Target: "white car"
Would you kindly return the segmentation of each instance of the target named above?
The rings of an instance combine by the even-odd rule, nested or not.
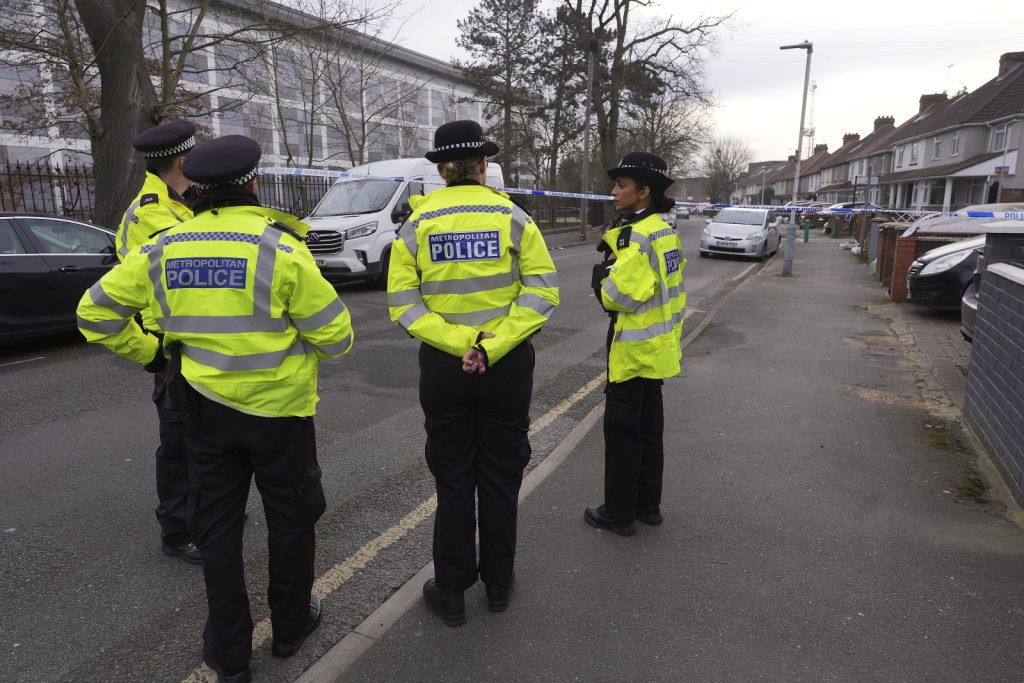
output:
[[[678,219],[690,219],[690,209],[688,206],[678,203],[675,206],[675,217]]]
[[[776,253],[779,248],[780,238],[777,220],[765,209],[725,208],[713,218],[706,219],[707,224],[702,233],[699,249],[700,256],[704,257],[714,254],[732,255],[757,258],[763,260]]]

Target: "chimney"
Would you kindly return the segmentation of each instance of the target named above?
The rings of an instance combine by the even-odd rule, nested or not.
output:
[[[892,116],[879,116],[874,121],[874,132],[877,132],[880,128],[888,126],[893,126],[895,122],[895,118]]]
[[[944,92],[943,93],[925,94],[920,97],[919,102],[919,113],[923,113],[927,109],[933,105],[944,102],[948,100],[948,95]]]
[[[999,71],[998,76],[1001,77],[1016,66],[1024,62],[1024,52],[1012,52],[1001,55],[999,62]]]
[[[822,143],[824,144],[819,144],[815,145],[814,150],[814,154],[817,154],[821,152],[828,152],[828,147],[827,143]]]
[[[789,155],[787,161],[790,162],[795,162],[796,160],[796,156],[794,155]]]
[[[851,142],[855,142],[860,140],[860,134],[856,133],[847,133],[849,134],[844,134],[843,139],[843,146],[845,146]]]

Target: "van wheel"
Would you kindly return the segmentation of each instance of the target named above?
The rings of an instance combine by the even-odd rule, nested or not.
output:
[[[382,254],[381,261],[381,270],[373,282],[375,286],[382,289],[386,289],[388,281],[388,273],[390,260],[391,250],[389,249]]]

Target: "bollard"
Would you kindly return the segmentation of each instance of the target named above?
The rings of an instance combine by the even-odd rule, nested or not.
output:
[[[803,242],[808,244],[809,240],[809,236],[811,227],[811,223],[809,220],[805,220],[802,222],[803,234]]]

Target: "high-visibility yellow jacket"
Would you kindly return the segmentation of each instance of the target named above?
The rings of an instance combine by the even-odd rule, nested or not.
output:
[[[159,235],[156,240],[133,251],[83,295],[78,307],[79,327],[88,341],[101,344],[124,357],[144,365],[155,359],[158,341],[129,322],[134,313],[145,308],[164,332],[164,346],[181,343],[182,374],[194,388],[208,398],[252,414],[268,416],[308,416],[316,413],[318,359],[347,354],[353,342],[350,314],[331,285],[321,275],[302,239],[309,228],[285,213],[258,206],[233,206],[205,212]]]
[[[400,230],[392,248],[388,282],[388,303],[391,318],[415,337],[447,353],[461,357],[477,343],[480,332],[492,332],[496,337],[479,341],[492,365],[543,326],[559,303],[557,273],[540,231],[528,214],[511,202],[506,194],[478,184],[458,184],[437,190],[424,197],[411,197],[412,215]]]
[[[193,213],[184,203],[170,196],[170,189],[160,177],[147,171],[144,184],[123,216],[116,235],[116,252],[119,260],[123,261],[129,252],[150,241],[155,233],[193,218]]]
[[[681,274],[686,262],[682,255],[678,233],[655,213],[650,212],[634,223],[610,229],[602,238],[616,255],[608,276],[602,281],[601,292],[602,304],[607,310],[616,312],[608,361],[609,382],[621,382],[634,378],[664,379],[679,374],[681,351],[680,342],[686,295]]]

